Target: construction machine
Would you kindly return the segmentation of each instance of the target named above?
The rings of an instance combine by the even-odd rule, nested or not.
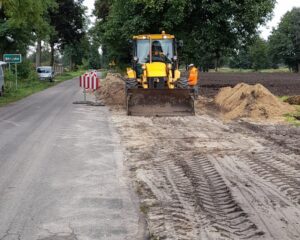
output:
[[[133,54],[132,67],[127,69],[126,87],[127,105],[127,111],[128,115],[139,116],[186,116],[195,114],[194,103],[194,99],[189,88],[187,78],[182,77],[178,67],[178,62],[177,47],[178,43],[173,35],[167,34],[164,31],[160,34],[148,34],[138,35],[133,37]]]

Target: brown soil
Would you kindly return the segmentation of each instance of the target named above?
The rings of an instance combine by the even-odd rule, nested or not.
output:
[[[126,116],[125,110],[112,110],[112,119],[120,134],[125,156],[125,162],[131,178],[140,197],[141,204],[140,209],[145,214],[149,231],[153,239],[182,239],[186,240],[203,239],[260,239],[300,239],[299,223],[300,219],[300,180],[299,129],[289,126],[271,125],[254,125],[247,123],[234,122],[230,124],[225,124],[221,121],[205,114],[192,117],[168,117],[152,118]]]
[[[300,175],[299,128],[287,125],[263,124],[253,124],[243,120],[225,123],[217,117],[218,112],[212,98],[200,96],[196,104],[197,116],[175,117],[137,117],[127,116],[125,110],[119,106],[111,107],[112,120],[120,134],[125,160],[126,168],[140,198],[140,209],[145,216],[151,239],[181,239],[185,240],[204,239],[260,239],[300,239],[299,223],[300,219]],[[281,102],[265,88],[261,85],[250,86],[245,84],[240,84],[234,88],[225,88],[218,94],[221,108],[238,117],[245,116],[265,119],[280,115],[293,106]],[[111,100],[111,92],[115,92],[115,87],[119,90],[120,85],[108,82],[103,89],[106,99]]]
[[[263,86],[261,84],[257,84],[253,86],[244,83],[240,83],[233,88],[230,87],[222,88],[219,92],[215,98],[215,103],[219,106],[221,111],[226,119],[246,118],[259,119],[271,119],[281,117],[285,114],[290,113],[294,111],[293,107],[287,104],[282,102],[267,89]]]
[[[97,92],[97,98],[100,100],[104,101],[104,103],[111,105],[124,105],[125,103],[125,84],[120,74],[112,73],[108,73],[106,79],[101,82],[101,86],[100,88]]]
[[[300,95],[296,96],[289,97],[287,100],[284,101],[292,105],[300,105]]]
[[[300,94],[300,74],[286,73],[217,73],[212,72],[208,73],[200,73],[200,83],[199,81],[200,89],[200,95],[208,97],[214,97],[218,92],[220,88],[227,87],[232,87],[239,83],[243,82],[252,85],[259,83],[266,87],[271,92],[277,96],[282,96],[286,95],[291,96]]]

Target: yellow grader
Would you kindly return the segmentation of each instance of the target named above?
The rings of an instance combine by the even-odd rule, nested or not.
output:
[[[133,54],[132,67],[127,69],[126,87],[127,105],[127,111],[128,115],[139,116],[186,116],[195,114],[194,103],[194,99],[189,88],[187,78],[182,77],[178,67],[178,62],[177,47],[178,43],[173,35],[163,32],[160,34],[146,34],[133,37]]]

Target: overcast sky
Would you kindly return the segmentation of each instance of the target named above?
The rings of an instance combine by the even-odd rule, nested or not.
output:
[[[288,11],[292,9],[294,7],[300,7],[300,0],[277,0],[277,4],[274,11],[274,15],[272,20],[267,23],[267,26],[260,28],[262,37],[266,39],[267,39],[271,32],[273,27],[276,27],[280,21],[281,17]],[[93,8],[94,8],[94,1],[96,0],[85,0],[84,3],[89,9],[90,14],[91,13]]]

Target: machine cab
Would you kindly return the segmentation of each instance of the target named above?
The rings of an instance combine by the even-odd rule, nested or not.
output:
[[[142,64],[156,62],[171,63],[178,58],[176,56],[174,60],[174,58],[177,54],[175,46],[175,37],[169,34],[165,34],[163,31],[162,34],[140,35],[134,37],[134,59],[138,64]]]

